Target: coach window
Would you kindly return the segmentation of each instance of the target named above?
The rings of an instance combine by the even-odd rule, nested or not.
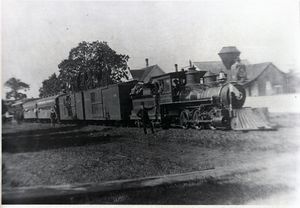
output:
[[[200,84],[204,84],[204,78],[200,78]]]
[[[159,93],[163,93],[164,88],[164,84],[163,80],[159,80],[158,85],[159,83],[159,87],[158,91]]]

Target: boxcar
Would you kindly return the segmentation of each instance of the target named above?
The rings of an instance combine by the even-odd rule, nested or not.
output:
[[[129,121],[130,117],[132,106],[130,95],[130,91],[137,82],[138,81],[129,81],[131,82],[126,82],[118,84],[110,85],[106,87],[102,87],[85,91],[83,91],[84,105],[84,111],[86,120],[96,120],[125,121]]]

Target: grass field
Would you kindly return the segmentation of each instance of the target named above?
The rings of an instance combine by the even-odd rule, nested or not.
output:
[[[245,166],[260,167],[264,166],[267,170],[260,173],[252,174],[240,178],[236,177],[230,180],[240,187],[231,187],[233,191],[240,192],[242,187],[253,192],[248,198],[241,201],[236,197],[227,203],[231,204],[248,203],[255,203],[257,196],[256,192],[272,195],[289,190],[294,190],[294,180],[298,165],[292,166],[290,162],[298,164],[300,124],[298,115],[272,114],[272,121],[278,123],[280,127],[277,131],[252,131],[246,132],[232,131],[192,130],[173,129],[165,130],[157,129],[155,134],[144,135],[142,129],[136,128],[119,128],[115,127],[62,125],[52,129],[49,124],[24,124],[18,125],[4,124],[3,129],[3,151],[2,155],[4,167],[2,184],[4,188],[30,186],[98,182],[186,172],[200,170],[208,168]],[[117,198],[111,199],[109,197],[105,199],[108,203],[132,203],[132,198],[129,192],[127,196],[121,195]],[[216,184],[210,188],[218,189],[218,193],[231,188],[226,185]],[[171,195],[165,200],[156,198],[148,199],[148,202],[159,201],[163,204],[172,201]],[[221,201],[212,197],[210,203],[207,198],[201,204],[217,204]],[[255,184],[260,187],[258,192],[250,188]],[[173,198],[173,202],[181,203],[179,199]],[[192,198],[186,202],[194,202]],[[214,194],[212,189],[207,192]],[[181,188],[176,187],[173,192]],[[283,169],[287,174],[282,174]],[[99,202],[96,198],[93,202]],[[189,191],[193,190],[191,185]],[[144,199],[141,195],[140,200]]]

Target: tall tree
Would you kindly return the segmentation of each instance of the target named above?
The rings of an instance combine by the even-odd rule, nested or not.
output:
[[[20,92],[18,92],[22,90],[26,91],[31,88],[30,87],[29,85],[23,82],[19,79],[13,77],[11,78],[5,82],[4,86],[10,89],[10,91],[6,93],[6,97],[7,99],[14,98],[16,100],[24,98],[28,97],[27,96],[26,94]]]
[[[58,94],[62,89],[62,84],[61,79],[60,81],[55,73],[53,73],[50,77],[42,82],[42,86],[39,90],[39,96],[42,97]]]
[[[59,78],[64,84],[65,82],[64,88],[67,90],[84,90],[115,83],[120,82],[122,78],[128,78],[127,72],[129,68],[127,62],[130,56],[118,54],[112,49],[109,46],[106,42],[95,41],[91,43],[87,42],[82,42],[76,47],[72,49],[69,53],[69,57],[61,62],[58,66],[60,70]]]

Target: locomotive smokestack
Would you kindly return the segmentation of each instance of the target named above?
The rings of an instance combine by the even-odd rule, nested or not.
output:
[[[177,64],[173,65],[175,66],[175,72],[178,72],[178,65]]]
[[[228,47],[223,47],[219,53],[218,54],[220,57],[223,63],[227,70],[230,70],[232,65],[234,64],[236,60],[239,56],[241,52],[234,46],[226,46]]]
[[[189,62],[190,67],[192,67],[192,61],[190,59]]]
[[[149,66],[149,62],[148,58],[145,59],[146,65],[147,68]]]

